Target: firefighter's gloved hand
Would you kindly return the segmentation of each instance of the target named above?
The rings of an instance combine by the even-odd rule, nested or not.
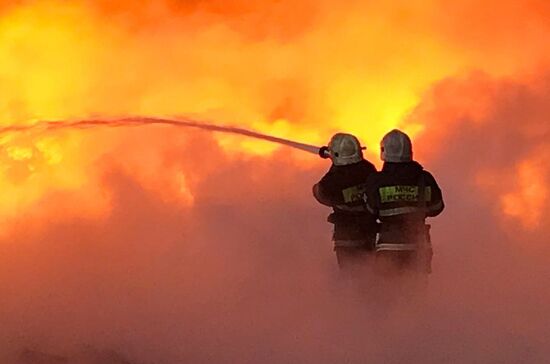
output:
[[[330,158],[330,155],[328,146],[324,146],[320,148],[318,153],[321,158],[326,159]]]

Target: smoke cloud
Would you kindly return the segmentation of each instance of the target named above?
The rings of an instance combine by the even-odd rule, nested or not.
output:
[[[134,2],[32,2],[2,3],[0,18],[0,110],[3,127],[32,124],[33,120],[135,115],[197,114],[200,119],[221,119],[266,133],[321,144],[336,130],[356,132],[375,158],[377,141],[384,132],[398,125],[413,133],[415,156],[440,182],[448,208],[433,221],[434,269],[427,292],[396,296],[392,287],[376,287],[370,279],[349,282],[338,275],[326,213],[310,196],[311,187],[328,168],[326,161],[295,151],[274,150],[197,130],[180,133],[168,128],[62,131],[44,138],[20,135],[1,138],[0,275],[0,358],[3,363],[279,363],[379,363],[541,363],[550,355],[547,307],[550,303],[548,229],[549,135],[548,7],[544,1],[422,5],[424,1],[337,5],[330,1],[266,2],[261,6],[239,1],[155,1],[136,8]]]
[[[226,156],[209,134],[197,132],[176,151],[162,155],[166,162],[195,172],[192,206],[159,199],[155,191],[147,191],[111,159],[103,162],[102,188],[110,192],[111,212],[105,218],[53,221],[39,229],[29,229],[35,222],[23,220],[2,245],[2,320],[4,347],[7,352],[28,347],[77,359],[90,347],[99,352],[113,350],[135,363],[206,362],[406,362],[542,362],[550,354],[544,340],[550,326],[544,309],[550,301],[548,276],[547,217],[542,215],[540,223],[525,230],[521,217],[500,214],[501,193],[517,183],[514,172],[524,159],[545,146],[542,137],[548,130],[542,121],[550,112],[543,101],[550,88],[544,83],[518,84],[473,74],[470,78],[442,81],[410,117],[423,118],[435,126],[444,115],[457,127],[443,135],[436,126],[414,142],[419,155],[437,149],[426,165],[439,178],[448,207],[444,214],[432,222],[436,255],[429,290],[424,295],[389,299],[371,286],[344,282],[339,278],[329,240],[330,228],[324,221],[325,211],[314,203],[308,191],[326,167],[320,160],[305,169],[291,158],[259,157],[235,160]],[[471,88],[485,92],[488,88],[499,91],[488,97],[481,116],[463,117],[470,112]],[[190,156],[178,151],[200,144],[210,165],[205,169]],[[479,171],[495,171],[498,180],[491,187],[479,182]],[[548,168],[536,169],[547,183]],[[499,128],[505,117],[508,129]],[[447,104],[462,99],[463,105]],[[507,180],[501,177],[500,171],[506,170]]]

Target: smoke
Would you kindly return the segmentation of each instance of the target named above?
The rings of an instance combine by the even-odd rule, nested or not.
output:
[[[0,359],[7,364],[57,357],[69,362],[191,363],[370,362],[540,363],[550,355],[548,345],[549,263],[547,202],[549,177],[548,120],[548,7],[544,1],[435,3],[427,7],[423,1],[377,3],[292,2],[146,1],[137,9],[134,2],[24,2],[0,7],[0,113],[7,129],[36,120],[104,120],[115,115],[200,115],[197,119],[238,120],[243,129],[320,143],[335,129],[355,132],[372,149],[383,133],[398,125],[414,133],[415,156],[438,178],[448,207],[433,221],[434,271],[426,294],[392,297],[393,290],[339,279],[330,241],[330,225],[324,221],[328,211],[314,202],[309,191],[328,167],[322,160],[291,153],[256,153],[260,146],[198,130],[181,133],[172,128],[61,129],[43,136],[4,134],[1,139],[0,332]]]
[[[111,158],[103,162],[102,188],[112,194],[110,215],[100,219],[85,218],[56,221],[36,231],[34,221],[25,219],[1,247],[3,349],[15,351],[28,347],[77,359],[90,347],[97,351],[113,350],[134,363],[211,362],[387,362],[457,362],[539,363],[550,354],[544,340],[550,327],[545,310],[550,298],[547,288],[550,251],[546,245],[547,217],[526,231],[520,218],[500,214],[500,184],[515,185],[514,169],[535,151],[545,147],[546,124],[539,122],[550,114],[545,101],[549,89],[546,83],[514,83],[476,74],[464,79],[446,80],[436,86],[411,117],[423,118],[433,126],[414,142],[422,162],[427,148],[437,152],[426,165],[439,179],[448,207],[442,216],[431,221],[436,254],[429,290],[425,295],[393,298],[365,283],[344,282],[339,278],[330,244],[330,228],[323,219],[326,212],[311,199],[310,188],[326,168],[320,160],[307,169],[294,160],[274,156],[237,159],[226,156],[211,136],[197,132],[174,152],[163,155],[166,163],[176,164],[186,170],[194,170],[193,205],[184,205],[158,198],[157,191],[145,189]],[[501,176],[489,190],[476,176],[483,171],[508,171],[506,181]],[[466,118],[472,100],[480,100],[473,88],[486,95],[483,112]],[[202,164],[182,151],[195,143],[203,146]],[[437,126],[442,115],[459,126],[442,134]],[[548,182],[548,168],[539,170]],[[507,117],[507,128],[498,128]],[[487,88],[498,92],[487,96]],[[170,130],[160,130],[168,138]]]
[[[299,294],[303,283],[318,280],[315,267],[309,275],[301,262],[321,259],[315,252],[326,236],[322,233],[313,233],[316,241],[304,242],[313,235],[290,227],[293,219],[300,218],[306,231],[308,224],[316,225],[322,219],[311,217],[309,198],[294,188],[295,181],[311,180],[312,176],[296,174],[286,162],[271,161],[273,165],[265,166],[262,161],[230,163],[221,157],[214,142],[208,137],[200,142],[213,151],[206,155],[215,165],[216,171],[205,177],[195,192],[195,207],[188,209],[162,203],[154,193],[147,193],[131,179],[116,171],[105,177],[105,186],[116,196],[112,213],[106,221],[67,221],[33,233],[25,233],[25,227],[13,234],[18,242],[5,243],[5,272],[13,270],[5,284],[7,302],[3,306],[5,336],[26,338],[48,351],[67,353],[78,350],[79,345],[113,348],[144,362],[210,361],[233,361],[239,358],[252,362],[274,343],[269,336],[278,337],[284,329],[285,315],[297,309],[309,311],[310,307],[287,301],[289,293]],[[274,316],[281,316],[280,327],[272,327]],[[288,207],[280,201],[293,201]]]
[[[505,217],[504,226],[524,225],[534,231],[544,228],[549,218],[544,212],[548,197],[548,185],[550,174],[547,162],[550,155],[547,139],[550,132],[547,120],[550,114],[546,101],[550,95],[549,71],[542,71],[534,77],[517,82],[492,78],[484,73],[473,73],[467,77],[446,80],[435,86],[409,118],[426,120],[426,134],[420,137],[418,151],[420,156],[428,157],[445,171],[452,166],[457,167],[447,183],[455,189],[462,185],[455,183],[463,179],[475,192],[468,200],[476,199],[487,200],[492,204],[492,214]]]

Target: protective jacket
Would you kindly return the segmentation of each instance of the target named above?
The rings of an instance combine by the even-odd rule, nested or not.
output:
[[[425,225],[425,219],[440,214],[444,208],[442,193],[434,177],[415,161],[396,163],[386,162],[380,172],[370,175],[367,181],[366,189],[368,210],[379,219],[381,223],[377,246],[377,250],[414,250],[417,243],[429,243],[429,226]]]
[[[313,193],[316,199],[322,204],[332,207],[334,212],[326,219],[335,225],[333,239],[336,247],[363,247],[372,248],[376,234],[377,226],[376,219],[368,210],[366,204],[366,182],[368,177],[376,172],[374,165],[366,160],[347,165],[333,165],[323,178],[313,187]]]

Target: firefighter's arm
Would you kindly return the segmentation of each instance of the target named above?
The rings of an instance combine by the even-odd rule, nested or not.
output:
[[[379,210],[378,197],[378,190],[377,185],[375,179],[375,174],[371,174],[367,179],[366,184],[365,201],[366,207],[369,212],[376,217],[378,217]]]
[[[426,176],[427,185],[430,186],[431,192],[431,198],[428,202],[426,207],[427,209],[427,216],[434,217],[438,215],[443,211],[445,206],[443,201],[442,192],[435,179],[429,172],[425,172]]]
[[[322,186],[319,182],[313,186],[313,195],[318,202],[324,205],[331,207],[333,206],[333,204],[330,199],[327,195]]]

